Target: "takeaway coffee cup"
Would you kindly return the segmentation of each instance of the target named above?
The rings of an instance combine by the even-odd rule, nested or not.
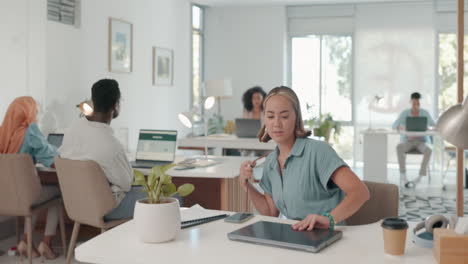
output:
[[[402,255],[404,254],[406,239],[406,235],[408,227],[406,220],[399,218],[385,218],[381,225],[383,229],[384,248],[384,252],[388,254],[395,255]]]

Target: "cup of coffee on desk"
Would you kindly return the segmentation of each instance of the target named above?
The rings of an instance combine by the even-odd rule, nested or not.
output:
[[[406,235],[408,227],[406,220],[399,218],[387,218],[383,220],[381,225],[383,229],[384,249],[385,254],[397,255],[403,255],[405,250],[406,239]]]

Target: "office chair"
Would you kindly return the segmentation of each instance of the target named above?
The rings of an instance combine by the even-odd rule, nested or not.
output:
[[[370,193],[370,199],[362,205],[362,207],[353,215],[346,220],[346,224],[351,226],[354,225],[363,225],[367,224],[374,223],[384,218],[390,217],[394,217],[398,216],[399,193],[398,186],[392,184],[363,181],[363,182],[367,187]]]

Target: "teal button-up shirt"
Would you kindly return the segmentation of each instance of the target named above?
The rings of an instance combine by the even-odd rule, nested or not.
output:
[[[54,162],[54,157],[58,155],[56,147],[49,144],[44,136],[39,129],[36,123],[31,123],[27,129],[22,145],[18,153],[26,153],[31,155],[33,159],[34,163],[40,163],[45,166],[50,167]]]
[[[279,153],[278,147],[268,156],[264,164],[263,175],[260,183],[260,187],[273,198],[276,206],[283,215],[290,219],[303,219],[309,214],[321,214],[332,211],[344,198],[345,194],[337,185],[330,180],[333,173],[339,168],[343,166],[348,166],[326,142],[305,138],[297,138],[289,156],[285,162],[282,177],[280,173],[280,168],[277,160]]]
[[[399,126],[406,126],[406,118],[412,116],[411,113],[411,109],[407,109],[402,112],[399,116],[397,120],[392,124],[392,128],[395,129]],[[419,112],[419,116],[427,118],[427,122],[428,126],[435,126],[435,123],[433,119],[427,110],[420,108]],[[408,137],[405,135],[400,135],[400,142],[404,142],[408,141]],[[426,136],[422,137],[420,137],[423,142],[429,142],[430,144],[431,140],[430,137]]]

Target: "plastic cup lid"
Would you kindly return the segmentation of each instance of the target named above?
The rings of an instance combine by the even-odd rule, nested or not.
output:
[[[408,227],[407,221],[403,219],[399,218],[387,218],[385,219],[384,219],[381,225],[382,227],[387,229],[398,230],[407,229]]]

